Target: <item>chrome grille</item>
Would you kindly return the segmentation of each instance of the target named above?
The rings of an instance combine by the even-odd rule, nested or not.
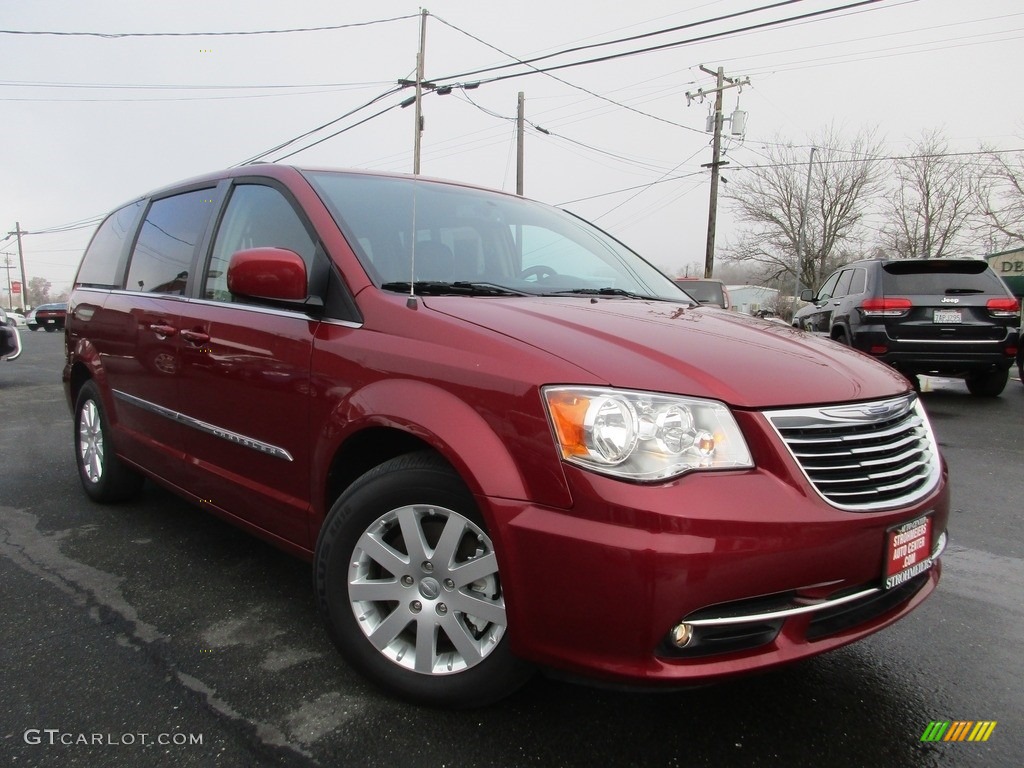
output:
[[[940,458],[931,428],[920,402],[914,394],[893,399],[859,404],[771,411],[765,414],[817,492],[834,506],[847,510],[866,511],[905,505],[918,501],[935,488],[941,472]]]

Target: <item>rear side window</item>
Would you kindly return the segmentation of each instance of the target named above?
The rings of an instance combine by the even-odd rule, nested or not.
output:
[[[839,280],[836,286],[834,296],[837,298],[847,296],[850,292],[850,287],[853,276],[853,269],[847,269],[842,272]]]
[[[76,281],[77,286],[105,288],[121,288],[124,263],[127,251],[126,242],[133,231],[144,201],[140,200],[111,213],[97,230],[84,255]]]
[[[847,295],[856,295],[863,294],[866,289],[866,269],[857,267],[851,270],[852,274],[852,278]]]
[[[239,250],[258,247],[277,247],[289,249],[301,256],[306,264],[307,271],[311,271],[317,246],[299,216],[285,197],[277,190],[269,186],[245,184],[234,189],[219,228],[203,287],[202,296],[207,299],[229,301],[233,298],[227,288],[227,269],[232,255]]]
[[[184,293],[197,244],[203,235],[213,208],[211,204],[212,190],[204,189],[160,199],[153,202],[146,215],[132,253],[126,285],[126,290],[179,295]]]
[[[1006,291],[995,274],[984,261],[948,261],[937,259],[932,261],[893,262],[883,266],[883,290],[886,295],[900,294],[923,295],[968,293],[992,293],[1003,295]]]

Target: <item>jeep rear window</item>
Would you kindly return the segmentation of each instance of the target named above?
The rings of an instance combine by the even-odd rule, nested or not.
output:
[[[929,295],[952,293],[995,293],[1001,295],[1005,292],[996,276],[984,261],[950,261],[937,259],[928,261],[891,262],[883,266],[883,290],[886,295],[902,294]]]

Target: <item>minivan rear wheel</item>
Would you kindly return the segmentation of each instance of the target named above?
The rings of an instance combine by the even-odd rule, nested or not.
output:
[[[81,482],[87,495],[95,501],[105,503],[125,500],[136,494],[142,486],[143,477],[120,461],[114,452],[110,436],[110,430],[98,389],[94,382],[89,381],[82,386],[76,402],[75,415],[75,455]]]
[[[506,696],[525,682],[532,669],[509,652],[504,597],[495,550],[471,493],[445,460],[429,451],[397,457],[373,469],[350,486],[332,507],[318,539],[313,565],[317,601],[335,644],[350,664],[381,687],[404,698],[431,705],[460,708],[481,706]]]
[[[997,397],[1003,390],[1008,380],[1009,369],[1000,369],[986,372],[969,374],[965,379],[966,386],[971,394],[978,397]]]

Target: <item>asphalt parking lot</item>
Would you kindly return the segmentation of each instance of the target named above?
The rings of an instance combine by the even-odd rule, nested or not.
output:
[[[22,332],[26,353],[15,363],[0,363],[0,662],[0,764],[18,766],[557,766],[1019,766],[1024,752],[1024,672],[1019,629],[1024,619],[1024,482],[1024,387],[1015,375],[999,399],[973,399],[959,381],[926,379],[921,394],[951,469],[953,494],[950,544],[937,593],[902,623],[855,645],[779,671],[670,695],[600,690],[538,676],[513,698],[484,710],[457,713],[420,708],[389,699],[364,682],[337,657],[315,612],[309,567],[149,484],[138,502],[108,507],[91,504],[80,490],[72,453],[70,416],[60,384],[63,335]],[[984,743],[921,741],[933,721],[995,721],[995,727]]]

